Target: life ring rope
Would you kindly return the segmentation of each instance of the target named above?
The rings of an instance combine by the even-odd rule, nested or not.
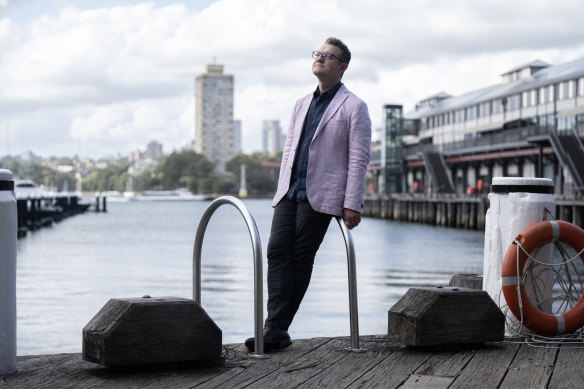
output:
[[[513,241],[506,253],[501,274],[502,278],[503,293],[510,309],[521,324],[537,333],[549,335],[562,335],[568,332],[573,332],[584,326],[584,295],[580,296],[580,300],[568,311],[558,314],[551,314],[543,312],[532,304],[525,291],[523,269],[528,259],[543,265],[553,267],[563,266],[579,257],[584,261],[584,230],[570,223],[555,220],[536,223],[523,230]],[[536,259],[532,253],[547,243],[552,243],[556,245],[563,243],[570,245],[577,252],[575,256],[556,264],[546,263]]]

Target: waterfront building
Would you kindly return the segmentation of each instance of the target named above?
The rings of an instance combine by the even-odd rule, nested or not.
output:
[[[386,105],[383,109],[383,126],[380,144],[373,148],[368,179],[370,190],[379,193],[465,193],[488,192],[492,176],[540,177],[551,178],[555,185],[555,195],[584,195],[584,148],[581,143],[584,138],[584,57],[567,63],[553,66],[541,61],[535,61],[515,68],[503,74],[501,83],[458,96],[452,96],[443,92],[421,100],[412,112],[404,114],[401,105]]]
[[[267,153],[272,155],[279,151],[283,149],[283,145],[284,145],[281,141],[282,137],[280,123],[278,120],[263,120],[263,152]]]
[[[223,74],[223,65],[209,64],[206,69],[206,73],[198,75],[196,79],[195,136],[195,151],[206,156],[210,160],[215,163],[215,172],[219,174],[225,174],[225,163],[234,156],[234,131],[233,108],[234,95],[233,90],[233,75]]]

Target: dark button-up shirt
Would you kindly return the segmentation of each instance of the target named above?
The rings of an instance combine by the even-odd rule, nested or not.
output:
[[[340,81],[332,88],[320,95],[318,86],[313,94],[312,100],[306,116],[293,167],[290,186],[286,196],[289,199],[298,201],[307,199],[306,188],[306,180],[309,152],[309,148],[317,128],[327,108],[342,84]]]

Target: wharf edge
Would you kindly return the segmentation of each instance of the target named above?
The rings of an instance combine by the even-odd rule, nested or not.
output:
[[[0,388],[57,388],[72,387],[95,388],[226,388],[317,388],[404,388],[421,387],[444,388],[546,388],[584,388],[584,367],[580,361],[584,355],[584,349],[565,345],[547,345],[533,347],[525,343],[491,343],[462,348],[417,349],[403,346],[384,335],[360,337],[365,353],[345,351],[350,342],[349,337],[317,338],[294,341],[293,345],[284,351],[270,354],[268,359],[249,358],[243,344],[224,346],[225,366],[201,369],[125,371],[105,368],[82,360],[80,354],[61,354],[17,357],[17,374],[0,378]]]
[[[486,212],[489,207],[489,201],[487,195],[468,196],[448,195],[397,194],[395,195],[369,196],[365,197],[364,216],[414,223],[420,223],[448,227],[476,230],[485,230]],[[584,229],[584,198],[566,198],[556,197],[556,219],[570,222]]]

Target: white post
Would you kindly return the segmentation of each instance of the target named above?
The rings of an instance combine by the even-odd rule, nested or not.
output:
[[[9,170],[0,169],[0,376],[16,373],[16,272],[17,220],[17,211],[12,174]]]
[[[245,164],[241,164],[240,167],[241,173],[240,182],[240,186],[239,195],[242,199],[243,198],[247,197],[246,180],[246,168]]]
[[[506,335],[514,336],[521,327],[511,311],[507,310],[507,304],[502,291],[502,280],[501,273],[504,257],[508,248],[519,233],[529,225],[545,220],[551,220],[555,218],[555,202],[553,196],[554,185],[551,179],[543,178],[493,177],[489,197],[490,207],[486,213],[483,274],[483,288],[506,314]],[[543,311],[550,313],[552,308],[551,294],[553,285],[552,273],[547,266],[534,267],[531,274],[540,281],[536,288],[531,285],[530,280],[526,279],[525,288],[534,305]],[[540,249],[536,258],[540,261],[546,263],[552,260],[553,246],[549,244]]]

